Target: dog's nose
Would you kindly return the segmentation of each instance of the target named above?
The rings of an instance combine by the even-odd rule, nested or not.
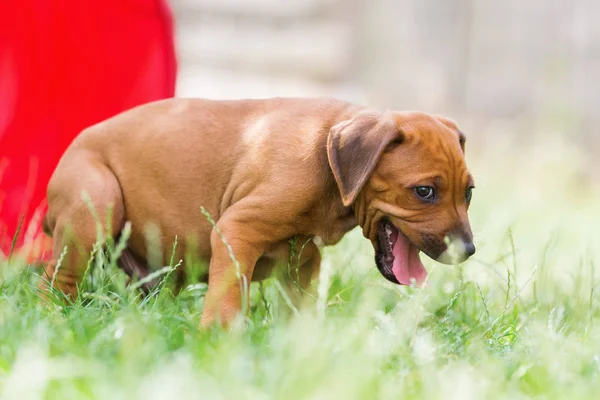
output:
[[[465,242],[464,245],[464,253],[466,258],[470,257],[471,256],[476,253],[476,248],[473,242],[472,241],[470,242]]]
[[[436,260],[439,262],[446,264],[455,264],[463,262],[467,260],[471,256],[475,253],[476,249],[474,243],[470,240],[459,239],[455,239],[449,243],[446,249]]]

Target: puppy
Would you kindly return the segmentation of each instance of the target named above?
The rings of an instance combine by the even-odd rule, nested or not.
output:
[[[156,245],[171,250],[176,237],[180,239],[174,255],[177,261],[189,250],[209,262],[208,285],[201,322],[205,327],[217,321],[227,325],[242,309],[242,282],[267,278],[275,265],[287,262],[291,253],[297,256],[293,280],[304,290],[311,290],[311,281],[319,274],[320,252],[311,238],[319,237],[325,245],[333,245],[358,224],[375,249],[377,268],[386,279],[397,284],[422,284],[428,274],[419,258],[420,251],[443,263],[461,262],[475,252],[467,213],[474,184],[464,160],[465,138],[452,120],[419,112],[379,111],[332,99],[273,98],[260,100],[216,101],[197,99],[170,99],[137,107],[84,130],[65,152],[48,185],[48,210],[45,223],[54,240],[53,261],[46,266],[47,275],[54,278],[55,287],[70,295],[75,295],[97,237],[97,221],[109,220],[107,236],[118,237],[127,220],[131,223],[131,236],[118,264],[130,274],[143,274],[170,261],[170,251],[151,263]],[[156,243],[150,246],[147,240],[148,227],[154,227]],[[66,246],[67,251],[58,270],[57,261]],[[215,227],[201,211],[202,207],[216,223]]]

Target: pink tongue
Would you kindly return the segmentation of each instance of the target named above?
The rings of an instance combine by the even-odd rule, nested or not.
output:
[[[415,279],[417,286],[422,286],[427,276],[427,272],[419,257],[419,250],[409,242],[405,235],[400,232],[399,231],[392,251],[394,256],[392,271],[400,284],[407,285],[411,285],[411,278]]]

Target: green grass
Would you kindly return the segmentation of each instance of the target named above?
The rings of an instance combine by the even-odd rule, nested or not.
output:
[[[124,276],[113,267],[93,269],[93,285],[84,287],[85,295],[72,306],[45,306],[33,290],[40,276],[17,260],[0,264],[0,398],[203,399],[418,399],[478,399],[507,398],[593,399],[600,391],[600,299],[597,293],[600,275],[594,268],[600,262],[598,236],[600,195],[580,179],[580,155],[560,141],[544,139],[542,147],[530,146],[517,153],[498,143],[469,152],[469,160],[477,185],[470,215],[479,252],[464,265],[449,268],[425,259],[431,277],[427,289],[394,286],[385,281],[374,268],[371,245],[356,229],[337,246],[325,249],[320,296],[315,305],[297,315],[291,314],[273,282],[253,286],[250,317],[246,329],[197,331],[205,286],[192,286],[175,298],[168,289],[145,300],[124,285]]]

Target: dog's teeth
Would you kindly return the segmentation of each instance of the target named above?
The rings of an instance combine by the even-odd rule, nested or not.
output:
[[[390,225],[386,224],[385,227],[385,233],[388,238],[390,238],[392,234],[392,230]]]
[[[385,227],[385,235],[387,240],[386,240],[388,248],[391,252],[392,248],[391,237],[393,232],[391,226],[388,224],[386,224]]]
[[[382,242],[385,241],[385,245],[384,243],[385,248],[383,249],[386,254],[391,254],[393,251],[393,244],[391,240],[393,234],[393,230],[391,224],[387,222],[384,222],[383,231],[383,238]],[[393,261],[393,255],[391,259],[386,256],[385,261],[389,262]]]

